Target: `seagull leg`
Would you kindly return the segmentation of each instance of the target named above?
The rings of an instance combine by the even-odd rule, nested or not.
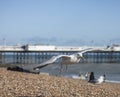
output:
[[[66,63],[66,71],[68,71],[68,67]]]
[[[60,69],[59,73],[61,74],[63,66],[62,65],[61,63],[60,65]]]

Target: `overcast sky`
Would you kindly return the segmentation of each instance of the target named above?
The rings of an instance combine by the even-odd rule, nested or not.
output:
[[[63,45],[78,45],[76,46],[83,45],[107,45],[111,43],[114,43],[119,44],[120,42],[120,0],[0,0],[0,45],[4,44],[3,43],[3,40],[5,40],[7,45],[22,44],[28,44],[26,43],[33,44],[44,44]]]

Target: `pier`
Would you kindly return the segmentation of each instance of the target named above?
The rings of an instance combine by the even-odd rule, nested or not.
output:
[[[45,45],[24,45],[22,46],[0,46],[0,64],[38,64],[42,62],[47,60],[53,56],[59,55],[62,54],[70,55],[71,54],[76,53],[88,48],[93,48],[104,49],[104,51],[90,51],[83,54],[85,58],[85,60],[80,61],[83,63],[120,63],[120,46],[118,45],[109,46],[105,47],[92,47],[84,46],[80,47],[64,46]]]

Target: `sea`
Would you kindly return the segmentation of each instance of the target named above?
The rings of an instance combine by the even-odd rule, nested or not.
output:
[[[79,76],[80,74],[84,75],[88,72],[94,72],[94,75],[97,80],[100,76],[105,74],[106,78],[106,80],[107,82],[120,83],[120,63],[77,63],[79,64],[68,65],[67,70],[66,69],[66,65],[63,66],[61,74],[60,71],[60,65],[56,64],[52,64],[45,67],[41,69],[40,68],[40,72],[50,73],[48,74],[58,76],[68,77]],[[34,65],[30,66],[26,66],[26,70],[28,68],[30,68]]]
[[[63,68],[61,74],[60,71],[60,67],[59,63],[54,63],[56,64],[52,64],[40,69],[39,71],[42,72],[49,73],[49,75],[53,75],[58,76],[68,77],[79,76],[80,74],[84,75],[88,72],[94,72],[94,75],[97,80],[100,76],[105,74],[106,78],[107,83],[108,82],[111,82],[120,83],[120,63],[81,63],[69,65],[68,66],[67,71],[66,69],[66,65],[63,65]],[[38,64],[32,64],[28,65],[26,64],[23,66],[21,67],[28,70],[30,70],[36,65]],[[5,61],[9,63],[12,63],[13,61],[14,60],[10,58],[12,58],[11,56],[7,56],[8,58],[7,57]],[[41,61],[46,61],[46,58],[45,60],[41,59],[43,60]],[[21,66],[21,64],[18,65]]]

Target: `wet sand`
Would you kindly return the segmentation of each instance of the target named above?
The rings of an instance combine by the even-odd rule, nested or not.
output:
[[[0,68],[0,97],[9,97],[28,96],[37,97],[35,96],[44,97],[120,97],[120,84],[114,83],[105,83],[107,82],[100,84],[96,84],[88,83],[88,82],[83,80],[75,79],[60,77],[46,75],[38,74],[25,73],[21,72],[9,71],[8,70],[4,68]]]

